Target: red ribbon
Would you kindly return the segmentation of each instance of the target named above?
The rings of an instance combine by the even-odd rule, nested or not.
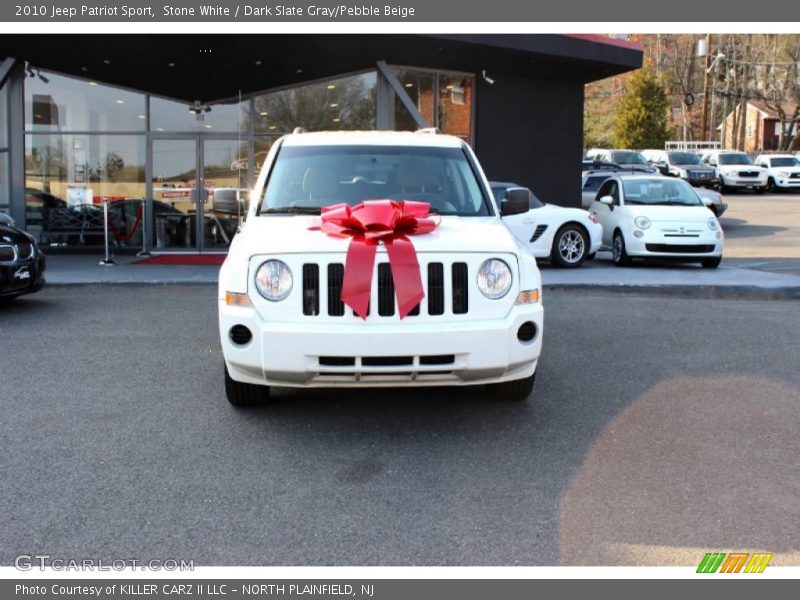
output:
[[[344,203],[321,208],[321,217],[315,219],[309,229],[318,230],[335,237],[352,237],[347,253],[341,298],[343,302],[352,308],[362,319],[366,319],[371,293],[375,256],[378,244],[382,241],[386,248],[393,277],[400,318],[404,318],[424,297],[419,265],[414,247],[407,236],[429,233],[440,224],[429,216],[430,204],[424,202],[385,200],[367,200],[353,207]]]

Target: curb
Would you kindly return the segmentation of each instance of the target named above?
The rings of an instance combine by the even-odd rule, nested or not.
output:
[[[616,294],[642,295],[699,299],[750,300],[800,300],[800,286],[765,287],[742,285],[696,285],[674,284],[650,285],[624,284],[574,283],[562,283],[560,284],[545,284],[542,288],[546,291],[587,292],[598,292]],[[216,286],[218,281],[186,280],[148,280],[138,281],[47,281],[46,287],[88,286],[101,285],[128,286],[171,286],[175,285],[196,286]]]
[[[741,285],[732,285],[728,286],[669,284],[657,285],[596,284],[547,284],[542,287],[546,291],[596,291],[605,293],[628,294],[637,294],[655,296],[700,299],[753,300],[800,300],[800,286],[768,287]]]

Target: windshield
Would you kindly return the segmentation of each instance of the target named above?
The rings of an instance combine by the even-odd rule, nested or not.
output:
[[[781,157],[777,158],[772,158],[770,161],[772,167],[795,167],[800,166],[800,160],[792,157]]]
[[[638,178],[634,179],[623,180],[623,185],[625,204],[638,205],[669,205],[704,206],[697,194],[688,183],[679,179],[659,179]]]
[[[260,213],[319,213],[321,207],[342,203],[356,205],[366,200],[379,199],[412,200],[430,203],[432,211],[444,215],[487,216],[493,213],[466,153],[460,148],[448,148],[401,146],[335,146],[290,146],[281,148],[273,166],[260,207]]]
[[[700,157],[692,153],[686,152],[670,152],[668,154],[669,160],[671,164],[684,165],[696,165],[701,164]]]
[[[721,165],[752,165],[754,164],[751,158],[746,154],[741,154],[738,153],[734,154],[720,154],[718,158],[718,163]]]
[[[648,163],[640,153],[632,151],[615,151],[611,153],[611,160],[616,163],[621,164],[634,164],[647,165]]]

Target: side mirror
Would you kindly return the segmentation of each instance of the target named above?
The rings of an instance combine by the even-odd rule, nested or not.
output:
[[[702,199],[701,200],[706,207],[710,207],[713,205],[713,201],[709,198],[704,196],[700,198]]]
[[[515,187],[513,188],[508,188],[505,193],[505,197],[501,202],[500,211],[502,216],[507,216],[525,213],[530,209],[529,203],[530,192],[527,188]]]
[[[605,195],[598,199],[599,202],[606,205],[613,206],[613,197],[609,195]]]

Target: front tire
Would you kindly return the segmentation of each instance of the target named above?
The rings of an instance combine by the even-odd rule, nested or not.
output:
[[[777,187],[775,183],[775,181],[773,177],[769,177],[767,185],[767,190],[772,193],[774,193],[777,191]]]
[[[719,192],[724,194],[725,193],[729,191],[729,188],[725,185],[724,180],[721,176],[719,179],[718,186]]]
[[[722,257],[715,257],[713,258],[705,259],[701,261],[701,267],[708,269],[715,269],[719,267],[721,263]]]
[[[244,407],[256,406],[265,402],[269,396],[269,386],[264,386],[245,383],[235,381],[230,376],[226,366],[224,371],[225,379],[225,389],[227,398],[231,405],[239,408]]]
[[[566,224],[559,229],[554,237],[551,252],[551,262],[556,266],[563,268],[575,268],[580,266],[587,258],[588,241],[588,236],[579,225]]]
[[[630,266],[631,260],[626,251],[624,239],[620,231],[616,231],[614,234],[612,246],[612,261],[617,266]]]
[[[528,378],[495,384],[490,386],[493,397],[498,400],[519,402],[527,400],[532,393],[535,381],[535,373]]]

